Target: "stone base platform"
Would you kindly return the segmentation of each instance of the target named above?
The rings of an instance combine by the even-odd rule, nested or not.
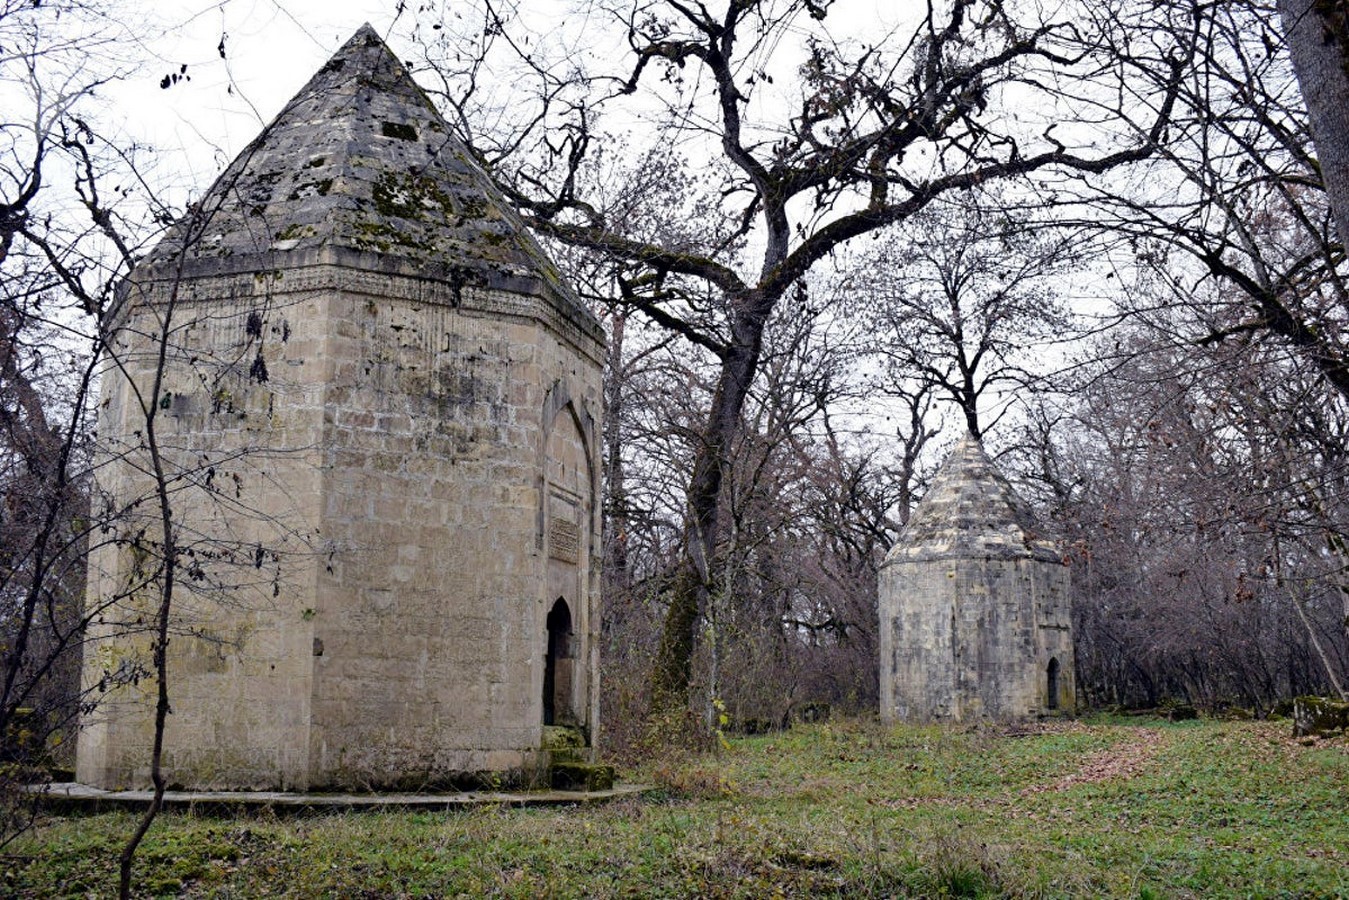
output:
[[[650,785],[621,785],[605,790],[583,791],[555,790],[495,792],[490,791],[428,794],[406,793],[365,794],[361,793],[305,793],[270,791],[165,791],[163,809],[204,813],[228,813],[236,811],[266,809],[299,813],[357,810],[449,810],[488,805],[500,805],[516,807],[590,804],[639,795],[651,789]],[[95,812],[116,809],[141,809],[151,802],[154,792],[146,790],[109,791],[74,782],[31,787],[30,792],[41,794],[43,807],[54,810]]]

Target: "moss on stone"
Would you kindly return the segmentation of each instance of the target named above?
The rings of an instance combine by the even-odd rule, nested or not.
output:
[[[1326,736],[1339,732],[1349,730],[1349,703],[1329,698],[1312,696],[1302,696],[1295,699],[1293,705],[1294,736]]]
[[[551,786],[558,790],[570,790],[593,791],[612,790],[614,783],[614,768],[608,765],[571,762],[558,762],[551,767],[550,776]]]
[[[451,201],[434,179],[425,175],[410,173],[397,174],[385,172],[376,179],[372,188],[372,197],[377,212],[383,216],[425,221],[432,210],[440,210],[442,220],[452,209]]]
[[[541,748],[547,750],[561,750],[585,747],[585,737],[579,729],[569,726],[544,726],[541,743]]]
[[[297,223],[291,223],[275,233],[275,240],[279,241],[292,240],[313,236],[316,232],[314,226],[310,225],[301,225]]]

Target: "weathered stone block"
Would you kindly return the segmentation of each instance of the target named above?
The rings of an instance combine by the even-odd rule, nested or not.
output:
[[[1326,736],[1349,729],[1349,703],[1332,699],[1312,696],[1302,696],[1294,699],[1292,708],[1293,728],[1294,736]]]

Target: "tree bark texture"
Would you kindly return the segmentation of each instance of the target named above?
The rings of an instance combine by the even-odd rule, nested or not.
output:
[[[1341,246],[1349,246],[1349,4],[1342,0],[1277,0],[1290,55],[1307,110],[1321,174]],[[1343,626],[1349,633],[1349,596],[1345,596]]]
[[[685,551],[672,594],[651,679],[653,711],[670,711],[688,705],[692,660],[698,621],[707,603],[711,582],[711,566],[716,554],[721,489],[730,448],[738,432],[744,402],[758,368],[764,329],[773,301],[756,292],[742,300],[733,331],[733,343],[726,352],[700,444],[696,452],[687,495],[690,522],[685,535]]]
[[[1307,110],[1325,188],[1341,243],[1349,242],[1349,4],[1342,0],[1277,0],[1290,55]]]

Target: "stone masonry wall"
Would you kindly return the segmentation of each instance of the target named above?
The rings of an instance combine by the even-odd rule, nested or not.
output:
[[[170,782],[204,787],[301,786],[307,779],[311,681],[309,610],[313,609],[322,406],[315,380],[321,353],[321,333],[304,327],[317,318],[323,300],[316,294],[276,295],[266,277],[240,281],[208,305],[180,302],[168,317],[168,357],[160,395],[152,396],[165,294],[151,294],[161,305],[135,302],[113,349],[127,376],[112,365],[104,369],[99,428],[107,451],[100,467],[99,487],[120,507],[119,542],[92,549],[89,604],[108,604],[85,652],[84,677],[101,702],[79,737],[77,778],[106,788],[148,784],[155,693],[149,632],[159,597],[153,583],[145,583],[162,561],[158,513],[146,450],[143,402],[153,405],[171,487],[171,501],[180,554],[168,667],[172,714],[168,718],[164,764]]]
[[[1071,708],[1073,659],[1067,620],[1067,568],[1033,559],[933,559],[889,562],[882,572],[882,712],[886,719],[971,721],[980,718],[1009,719],[1038,714],[1048,709],[1047,667],[1051,658],[1059,659],[1059,709]]]
[[[591,331],[539,298],[324,266],[256,276],[244,275],[183,284],[175,320],[184,324],[160,401],[178,465],[199,473],[174,497],[183,530],[235,551],[232,558],[210,560],[208,584],[188,583],[170,652],[172,708],[165,757],[172,781],[191,787],[416,787],[486,770],[527,775],[547,760],[539,753],[547,608],[561,594],[574,596],[574,717],[592,732],[597,725],[596,461],[602,346]],[[153,679],[107,690],[105,704],[80,739],[78,778],[100,786],[144,785],[148,778]],[[91,685],[148,663],[148,643],[119,636],[89,649],[84,674]],[[105,383],[104,433],[135,435],[128,385],[111,374]],[[133,553],[96,552],[90,602],[109,596],[133,567]],[[123,340],[137,355],[131,377],[142,386],[153,372],[148,343],[132,336],[156,311],[144,306],[128,322]],[[123,502],[146,489],[130,466],[112,465],[102,483]],[[548,536],[570,516],[575,550],[554,553]],[[147,596],[116,613],[125,622],[144,616]]]
[[[335,326],[327,350],[331,370],[326,402],[324,535],[337,551],[335,562],[320,571],[315,633],[323,654],[317,657],[311,753],[317,783],[359,787],[434,783],[481,771],[536,767],[541,734],[542,668],[547,647],[545,617],[556,588],[548,585],[542,438],[548,387],[560,383],[573,384],[577,404],[593,417],[598,412],[599,374],[584,357],[533,320],[506,320],[439,305],[385,300],[353,292],[335,299],[328,315]],[[576,523],[577,561],[587,562],[595,541],[588,471],[586,518]],[[570,592],[580,652],[588,652],[589,593]],[[594,679],[582,670],[575,681],[584,710]]]

